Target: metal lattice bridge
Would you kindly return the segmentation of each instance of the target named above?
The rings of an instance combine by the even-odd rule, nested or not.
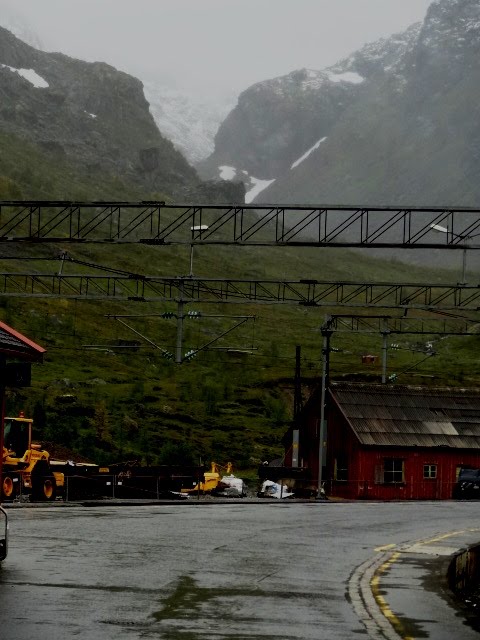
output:
[[[0,201],[0,241],[125,242],[139,242],[153,244],[222,244],[266,246],[270,245],[402,248],[464,248],[479,249],[480,225],[480,210],[471,208],[427,208],[279,205],[195,205],[167,204],[163,202],[77,202],[55,201]]]

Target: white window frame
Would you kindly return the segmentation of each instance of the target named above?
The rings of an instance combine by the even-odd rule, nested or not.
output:
[[[438,469],[438,465],[435,463],[424,463],[423,466],[423,479],[427,480],[428,479],[432,479],[432,480],[437,478]]]

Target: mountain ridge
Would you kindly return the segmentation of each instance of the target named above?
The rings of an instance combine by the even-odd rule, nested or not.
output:
[[[214,178],[223,164],[235,168],[237,177],[243,171],[272,182],[253,199],[259,203],[357,203],[373,206],[379,203],[414,203],[418,206],[476,206],[480,200],[479,164],[480,160],[479,87],[480,6],[473,0],[437,0],[429,6],[424,22],[412,26],[403,33],[369,44],[337,64],[320,72],[304,70],[251,86],[240,96],[238,105],[225,120],[217,134],[214,153],[198,166],[202,177]],[[355,73],[335,85],[327,76]]]
[[[88,63],[59,53],[41,52],[22,41],[0,26],[0,70],[2,105],[0,109],[0,131],[19,137],[34,145],[47,157],[60,163],[66,160],[77,166],[80,172],[91,174],[102,173],[135,185],[148,196],[156,193],[182,200],[197,199],[207,195],[215,201],[236,201],[244,195],[242,189],[232,184],[203,184],[196,171],[170,141],[159,132],[145,97],[142,81],[103,62]]]

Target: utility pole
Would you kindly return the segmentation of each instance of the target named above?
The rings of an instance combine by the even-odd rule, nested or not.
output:
[[[319,441],[318,470],[318,484],[317,499],[322,499],[322,485],[323,463],[325,452],[326,424],[326,401],[328,389],[329,368],[330,350],[330,339],[333,332],[331,328],[331,317],[327,317],[326,321],[322,327],[321,332],[323,337],[322,360],[322,374],[321,397],[321,411],[320,418]]]
[[[388,346],[387,341],[390,331],[387,326],[388,322],[385,318],[383,322],[384,326],[382,332],[381,332],[383,344],[382,345],[382,384],[386,384],[387,376],[387,362]]]
[[[177,305],[177,327],[176,344],[175,363],[182,364],[183,333],[184,309],[184,284],[183,279],[180,284],[179,292],[180,294]]]
[[[294,412],[293,419],[292,442],[292,467],[296,468],[300,466],[299,461],[299,416],[303,406],[301,387],[301,374],[300,370],[301,360],[301,347],[296,345],[295,385],[294,388]]]

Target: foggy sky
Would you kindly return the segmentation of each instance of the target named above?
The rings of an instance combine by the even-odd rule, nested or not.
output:
[[[89,61],[101,60],[141,78],[166,80],[173,85],[197,92],[221,94],[237,93],[258,81],[285,74],[301,68],[321,69],[336,62],[364,44],[402,30],[424,17],[431,0],[0,0],[0,25],[3,12],[9,10],[22,15],[47,51],[58,51]]]

